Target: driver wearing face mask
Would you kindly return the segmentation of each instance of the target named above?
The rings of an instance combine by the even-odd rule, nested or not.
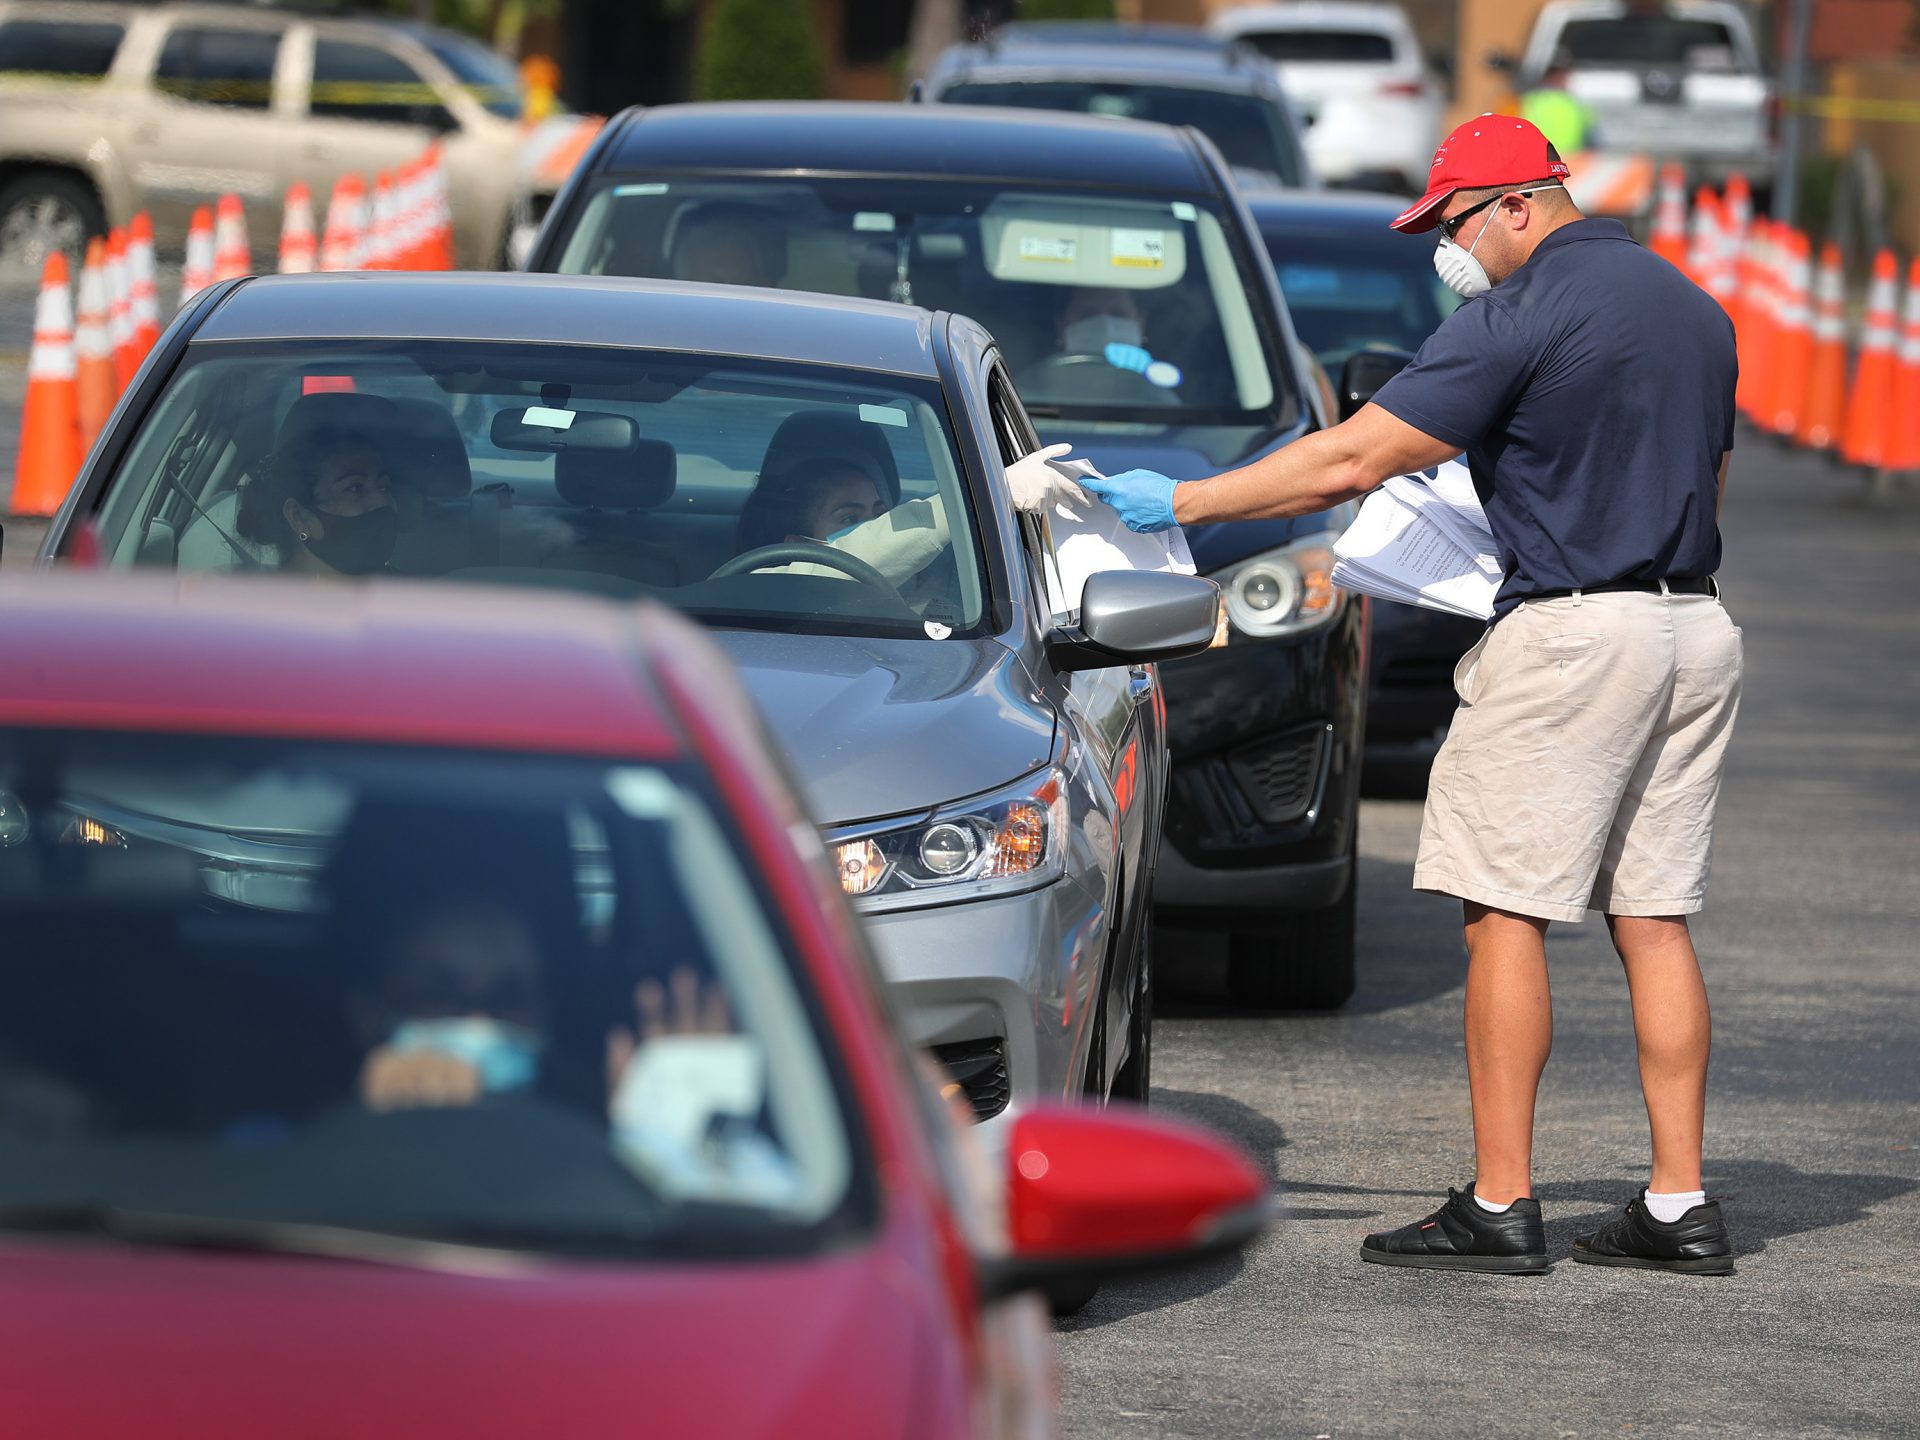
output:
[[[1060,354],[1105,356],[1110,344],[1138,348],[1144,347],[1144,328],[1141,314],[1133,291],[1079,286],[1071,292],[1062,308],[1058,327]]]
[[[379,396],[332,392],[301,396],[290,408],[262,474],[245,487],[236,523],[241,536],[277,553],[280,569],[315,574],[362,576],[384,571],[394,550],[400,524],[384,450],[398,427],[397,408]]]

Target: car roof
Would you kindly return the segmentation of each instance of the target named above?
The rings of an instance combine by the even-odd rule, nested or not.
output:
[[[1179,129],[1145,122],[1022,109],[865,102],[679,104],[632,112],[599,153],[602,170],[800,172],[1048,182],[1196,193],[1214,190],[1198,147]]]
[[[1403,259],[1410,267],[1424,268],[1430,263],[1430,246],[1419,243],[1421,237],[1409,237],[1392,231],[1388,223],[1404,209],[1406,201],[1388,196],[1358,192],[1318,191],[1252,192],[1246,198],[1256,229],[1263,235],[1323,236],[1371,259]]]
[[[452,583],[356,582],[254,575],[121,573],[69,569],[0,577],[0,605],[10,622],[0,629],[0,724],[208,734],[268,734],[323,740],[436,745],[667,760],[683,752],[676,723],[648,678],[649,629],[678,623],[664,612],[571,594],[471,587]]]
[[[1118,45],[1179,46],[1218,51],[1230,43],[1196,26],[1165,22],[1060,21],[1012,22],[998,28],[980,42],[981,48],[1075,44],[1111,46]]]
[[[930,377],[938,375],[932,349],[933,314],[915,307],[813,293],[629,278],[490,272],[368,273],[258,277],[238,284],[202,319],[193,336],[195,343],[286,339],[410,338],[580,344],[796,361]]]
[[[1279,88],[1274,68],[1238,46],[1219,44],[1214,48],[1131,45],[1050,43],[1043,45],[970,45],[947,52],[929,81],[942,89],[957,82],[1009,78],[1106,79],[1167,86],[1250,93]]]

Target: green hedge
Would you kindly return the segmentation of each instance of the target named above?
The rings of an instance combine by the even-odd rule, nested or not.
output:
[[[711,16],[698,56],[695,91],[701,100],[816,99],[824,92],[825,68],[819,42],[812,29],[810,8],[805,0],[722,0]]]

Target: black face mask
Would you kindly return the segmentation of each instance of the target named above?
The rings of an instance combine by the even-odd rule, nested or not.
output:
[[[324,526],[324,536],[304,541],[309,551],[335,571],[350,575],[363,575],[379,571],[391,557],[396,541],[398,518],[396,510],[390,504],[352,517],[316,509]]]

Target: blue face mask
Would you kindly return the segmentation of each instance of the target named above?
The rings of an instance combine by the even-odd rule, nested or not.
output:
[[[431,1051],[470,1064],[479,1075],[485,1093],[492,1094],[525,1088],[536,1080],[543,1043],[538,1035],[525,1027],[501,1022],[486,1017],[472,1016],[409,1021],[398,1026],[388,1044],[397,1051]]]

